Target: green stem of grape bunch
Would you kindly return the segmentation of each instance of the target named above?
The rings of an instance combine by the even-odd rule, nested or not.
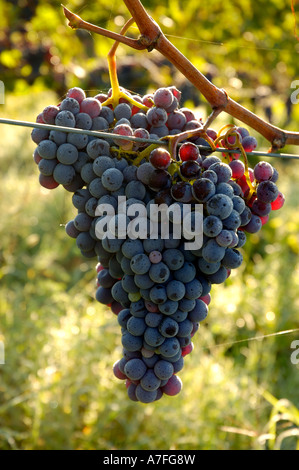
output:
[[[136,106],[142,110],[147,111],[149,108],[145,106],[123,92],[120,87],[117,73],[116,56],[116,52],[119,45],[119,41],[116,41],[113,45],[109,52],[107,57],[109,70],[109,74],[111,86],[111,96],[106,101],[102,103],[103,106],[107,106],[111,105],[115,108],[119,103],[122,97],[132,105]],[[120,33],[122,35],[124,35],[132,24],[135,22],[133,18],[130,18],[123,27]]]

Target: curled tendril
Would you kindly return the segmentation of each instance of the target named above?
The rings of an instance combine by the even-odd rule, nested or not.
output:
[[[227,149],[236,149],[240,150],[244,163],[245,167],[245,171],[244,173],[249,190],[249,195],[248,193],[247,199],[249,200],[255,192],[255,187],[252,183],[250,178],[248,160],[246,152],[242,144],[240,139],[240,135],[237,131],[235,126],[229,124],[225,126],[218,132],[218,136],[214,143],[216,145],[223,141]],[[235,137],[235,142],[233,143],[229,142],[229,137]],[[222,132],[229,128],[229,129],[226,133],[222,134]]]

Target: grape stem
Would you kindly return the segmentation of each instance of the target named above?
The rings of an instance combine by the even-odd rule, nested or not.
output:
[[[176,67],[202,94],[214,110],[208,119],[210,123],[220,112],[224,111],[228,114],[246,124],[255,130],[270,142],[272,146],[269,152],[277,150],[289,144],[295,145],[299,145],[299,133],[281,129],[267,122],[229,97],[225,90],[220,89],[211,83],[164,35],[161,29],[153,19],[149,15],[143,6],[140,0],[123,0],[136,24],[140,32],[139,39],[133,39],[104,29],[86,22],[65,7],[64,7],[64,13],[68,20],[70,27],[84,29],[111,38],[137,50],[151,50],[156,49]]]
[[[169,145],[169,151],[173,158],[176,159],[177,149],[177,147],[179,143],[194,137],[201,137],[205,139],[209,144],[214,151],[216,147],[213,140],[207,135],[205,129],[203,128],[198,128],[200,129],[196,129],[182,132],[180,134],[172,135],[167,136],[161,139],[162,140],[166,139],[168,141]]]
[[[211,114],[208,117],[205,122],[203,126],[203,129],[206,130],[210,127],[212,123],[219,115],[224,109],[224,108],[219,107],[215,109],[214,108]]]
[[[236,129],[233,125],[230,124],[225,126],[219,131],[217,139],[213,142],[216,147],[219,143],[219,142],[223,142],[230,149],[237,149],[240,151],[244,161],[245,169],[244,176],[245,174],[246,181],[249,188],[249,193],[245,199],[250,200],[252,196],[255,192],[255,187],[251,181],[249,171],[249,167],[248,163],[247,154],[245,151],[240,139],[240,136]],[[235,143],[230,143],[228,139],[230,136],[235,138]],[[222,132],[227,129],[230,129],[223,135]]]
[[[117,73],[116,58],[116,52],[120,42],[116,41],[113,45],[109,52],[107,57],[108,63],[109,73],[112,92],[111,96],[107,100],[102,103],[102,106],[107,106],[112,105],[114,109],[119,104],[121,97],[128,101],[133,105],[145,111],[149,109],[148,107],[143,105],[132,98],[122,91],[120,87]],[[131,25],[135,22],[133,18],[130,18],[123,27],[120,33],[123,36],[127,31]]]

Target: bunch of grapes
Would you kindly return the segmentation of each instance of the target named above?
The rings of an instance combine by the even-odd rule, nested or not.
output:
[[[268,220],[270,212],[282,207],[285,198],[275,185],[279,174],[269,163],[260,162],[252,170],[239,159],[239,154],[225,154],[225,161],[212,153],[218,145],[236,148],[236,140],[242,151],[251,152],[256,146],[256,141],[244,127],[232,128],[226,138],[219,137],[213,129],[203,130],[203,124],[190,109],[179,107],[180,93],[175,87],[159,88],[155,93],[143,97],[135,96],[124,90],[129,99],[122,98],[116,106],[111,105],[110,93],[87,98],[83,90],[76,88],[69,90],[64,100],[57,106],[49,106],[37,117],[37,122],[56,125],[58,130],[33,129],[32,138],[37,145],[33,158],[40,170],[40,184],[51,190],[60,184],[73,194],[71,199],[78,213],[66,226],[66,233],[74,239],[83,256],[98,259],[96,299],[111,308],[121,326],[123,355],[113,366],[114,376],[125,381],[129,398],[144,403],[150,403],[159,399],[164,395],[177,395],[183,385],[177,374],[184,367],[184,359],[193,349],[193,337],[208,314],[211,286],[225,282],[232,270],[240,266],[243,258],[240,250],[246,242],[246,233],[257,233]],[[135,204],[143,209],[145,224],[145,235],[139,238],[128,235],[128,228],[136,221]],[[58,126],[106,132],[105,136],[62,132]],[[180,134],[184,137],[172,148],[165,148],[164,138],[173,139]],[[104,203],[113,209],[109,217],[97,211]],[[186,244],[201,235],[202,241],[198,247],[186,248]],[[114,237],[102,237],[104,228],[112,230]],[[161,145],[152,145],[151,141],[160,139]],[[153,209],[162,206],[161,214]],[[153,221],[158,227],[153,234]],[[199,213],[196,208],[199,204],[203,210]]]

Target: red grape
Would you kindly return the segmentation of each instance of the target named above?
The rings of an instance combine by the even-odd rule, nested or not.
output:
[[[160,169],[167,169],[171,162],[171,157],[170,153],[166,150],[162,148],[157,148],[152,151],[149,158],[150,162],[155,168]]]
[[[54,189],[58,187],[59,185],[60,184],[56,182],[52,176],[47,176],[40,174],[39,177],[39,181],[40,185],[47,189]]]
[[[271,206],[272,210],[277,210],[281,208],[284,204],[285,200],[285,196],[279,190],[277,198],[271,203]]]
[[[151,262],[151,263],[155,264],[159,263],[162,259],[162,255],[161,252],[157,251],[153,251],[149,254],[149,258]]]
[[[155,203],[159,205],[162,204],[167,204],[168,206],[172,204],[173,201],[169,187],[168,189],[163,189],[159,191],[155,197]]]
[[[101,108],[101,102],[94,98],[86,98],[81,102],[80,107],[80,112],[89,114],[92,118],[96,117],[100,114]]]
[[[186,119],[187,122],[191,121],[196,120],[194,113],[189,109],[187,108],[180,108],[180,112],[181,112],[185,115]]]
[[[42,159],[42,158],[39,154],[37,150],[37,147],[34,151],[33,155],[33,159],[36,164],[38,165],[38,164]]]
[[[242,139],[242,141],[245,137],[249,137],[250,135],[247,129],[243,127],[237,127],[236,129],[237,131],[240,135]]]
[[[101,94],[97,94],[94,98],[101,102],[102,103],[108,99],[108,95],[103,93],[99,93]]]
[[[124,136],[132,136],[133,132],[130,126],[126,124],[120,124],[114,128],[113,133],[116,134]],[[114,139],[115,143],[119,146],[126,150],[131,150],[133,146],[133,142],[125,139]]]
[[[256,149],[257,145],[257,141],[255,138],[255,137],[250,136],[246,136],[242,141],[242,143],[243,147],[246,152],[251,152]]]
[[[168,88],[172,93],[177,100],[180,101],[181,97],[181,92],[174,86],[170,86],[172,87],[168,87]]]
[[[189,130],[193,130],[197,129],[202,128],[202,124],[198,121],[196,120],[192,120],[187,122],[184,128],[185,131]]]
[[[208,136],[213,140],[216,140],[218,135],[216,131],[213,129],[209,128],[208,130],[207,128],[207,132],[206,130]]]
[[[68,90],[66,97],[72,98],[76,99],[80,104],[86,97],[84,90],[78,87],[75,87]]]
[[[269,219],[269,215],[265,215],[267,216],[262,216],[260,217],[262,225],[262,226],[266,224],[267,223]]]
[[[263,161],[260,161],[254,168],[254,173],[255,179],[259,182],[269,180],[272,178],[273,174],[273,169],[272,165],[267,162]]]
[[[182,357],[184,357],[189,354],[193,351],[194,347],[193,343],[192,342],[190,343],[186,346],[182,348]]]
[[[212,295],[208,294],[202,297],[200,297],[200,301],[201,300],[207,305],[209,305],[211,301],[211,296]]]
[[[186,118],[184,114],[182,112],[178,111],[173,111],[175,112],[170,113],[168,117],[167,124],[168,127],[171,131],[171,129],[175,129],[182,130],[184,127],[186,123]]]
[[[55,119],[57,115],[60,110],[59,107],[49,105],[51,106],[48,106],[43,110],[42,115],[43,122],[51,125],[55,124]]]
[[[174,97],[173,93],[167,88],[160,88],[154,93],[153,100],[155,105],[161,107],[166,108],[170,107],[173,101]]]
[[[43,119],[43,113],[40,113],[36,118],[36,123],[45,123]]]
[[[165,395],[173,396],[178,394],[181,390],[182,386],[182,382],[180,378],[176,375],[173,375],[168,381],[162,388],[163,393],[167,394]]]
[[[179,156],[182,161],[195,160],[197,160],[200,154],[199,153],[198,147],[194,144],[190,142],[187,142],[182,144],[179,150]]]
[[[150,108],[154,106],[153,99],[153,94],[147,94],[145,95],[144,95],[142,99],[142,103],[146,106]]]
[[[239,160],[232,160],[229,164],[230,167],[232,171],[232,178],[238,179],[242,177],[244,174],[245,170],[245,166],[243,162]]]
[[[242,228],[249,233],[256,233],[260,230],[262,226],[262,222],[260,217],[258,215],[252,214],[252,215],[251,219],[247,225]]]

